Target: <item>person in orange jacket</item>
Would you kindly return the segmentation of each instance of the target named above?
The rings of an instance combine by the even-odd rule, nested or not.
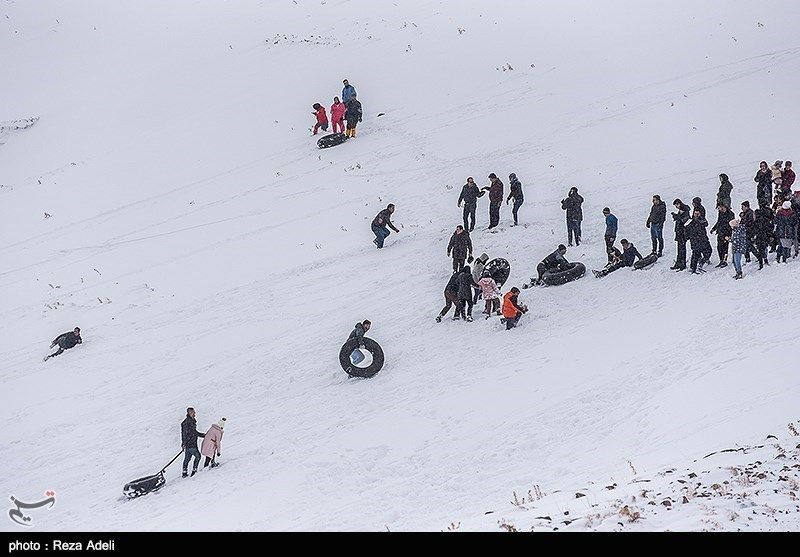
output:
[[[520,291],[517,287],[512,287],[504,296],[503,301],[502,312],[506,325],[506,330],[514,328],[517,324],[521,316],[528,311],[527,306],[519,302],[518,298]]]
[[[313,135],[317,135],[318,131],[321,128],[323,131],[327,131],[328,127],[328,117],[325,108],[319,103],[314,103],[312,107],[314,108],[314,112],[311,114],[314,114],[316,118],[316,123],[313,129]]]

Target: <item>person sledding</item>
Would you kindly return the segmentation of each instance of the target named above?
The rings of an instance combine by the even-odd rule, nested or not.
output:
[[[535,278],[532,277],[530,283],[523,285],[523,288],[527,288],[533,286],[543,284],[542,280],[545,273],[549,271],[560,271],[569,268],[569,263],[564,256],[566,254],[567,248],[564,244],[560,244],[555,251],[546,256],[537,266],[537,270],[538,276]]]
[[[521,291],[516,287],[512,287],[504,296],[502,309],[503,319],[506,325],[506,330],[510,330],[516,326],[521,316],[528,311],[527,306],[519,301],[518,297]]]
[[[316,122],[314,126],[312,135],[317,135],[320,128],[324,131],[327,131],[328,127],[328,117],[325,108],[319,103],[313,103],[314,112],[311,114],[314,114],[316,118]]]
[[[366,358],[361,350],[365,348],[364,340],[364,336],[371,327],[371,320],[363,320],[362,322],[356,323],[347,340],[355,339],[357,343],[356,347],[352,352],[350,356],[351,360],[354,365],[357,365]]]
[[[638,251],[634,244],[625,239],[621,239],[621,243],[623,250],[619,256],[615,253],[609,251],[609,257],[613,257],[614,261],[607,265],[604,269],[592,271],[596,278],[601,278],[612,272],[624,267],[632,267],[638,258],[640,261],[643,257]]]
[[[44,357],[44,361],[46,361],[52,357],[58,356],[66,350],[70,349],[83,342],[82,341],[79,327],[75,327],[73,330],[63,333],[54,339],[51,343],[50,348],[57,346],[59,347],[57,351]]]
[[[356,93],[352,93],[349,99],[345,101],[346,111],[345,115],[346,125],[345,135],[350,138],[355,138],[357,124],[362,121],[363,113],[362,105],[358,99]]]

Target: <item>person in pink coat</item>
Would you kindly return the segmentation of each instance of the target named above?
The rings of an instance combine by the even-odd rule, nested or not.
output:
[[[212,425],[206,433],[201,446],[201,455],[205,457],[203,468],[207,468],[210,464],[212,469],[217,466],[216,457],[221,456],[221,441],[223,436],[226,419],[224,416],[219,422]]]
[[[344,133],[345,129],[344,124],[344,116],[346,111],[346,107],[344,103],[340,102],[339,97],[334,97],[334,101],[330,108],[330,117],[332,124],[332,133]]]

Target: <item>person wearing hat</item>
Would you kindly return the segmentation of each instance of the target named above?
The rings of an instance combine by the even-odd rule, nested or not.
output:
[[[201,446],[200,454],[205,457],[203,468],[207,468],[210,464],[211,468],[217,467],[216,457],[221,457],[221,442],[223,435],[226,422],[226,418],[222,417],[220,421],[212,425],[206,433]]]
[[[518,225],[518,211],[524,201],[522,186],[515,173],[509,174],[510,192],[505,200],[507,205],[512,198],[515,201],[512,207],[512,211],[514,223],[513,226]]]
[[[452,234],[447,247],[447,256],[452,257],[453,263],[453,271],[456,272],[464,268],[465,262],[468,257],[472,258],[473,245],[469,234],[462,225],[457,225],[453,234]]]
[[[730,243],[732,255],[733,264],[736,272],[733,278],[738,279],[743,279],[742,268],[742,257],[748,253],[748,237],[746,228],[738,218],[735,218],[729,222],[731,230],[731,234],[728,239]]]
[[[320,128],[324,131],[327,131],[328,127],[328,117],[325,108],[319,103],[314,103],[312,107],[315,111],[311,114],[314,114],[316,118],[316,123],[313,128],[313,132],[312,135],[317,135],[318,131]]]
[[[596,278],[601,278],[612,272],[624,267],[632,267],[637,259],[641,260],[643,257],[638,251],[634,244],[630,242],[626,239],[622,239],[621,242],[623,249],[621,256],[618,260],[601,270],[594,270],[592,271]]]
[[[581,237],[581,223],[583,218],[582,209],[582,204],[585,200],[578,192],[577,187],[571,187],[566,198],[562,199],[561,204],[561,208],[566,211],[566,221],[568,237],[568,245],[572,246],[574,241],[576,246],[580,245]]]
[[[57,345],[59,346],[58,350],[54,353],[44,357],[44,361],[47,361],[50,357],[54,357],[60,354],[65,350],[70,349],[77,345],[82,343],[82,339],[80,335],[80,328],[76,327],[71,331],[63,333],[54,339],[51,343],[50,347],[51,349]]]
[[[605,226],[604,239],[608,258],[608,262],[612,262],[612,248],[614,247],[614,243],[616,239],[618,228],[618,219],[611,211],[609,207],[605,207],[602,211],[605,221]]]
[[[783,201],[782,208],[776,212],[775,219],[776,226],[775,233],[779,242],[777,249],[778,253],[776,262],[780,262],[782,258],[784,263],[788,262],[788,258],[791,252],[792,245],[795,244],[796,249],[798,234],[798,215],[792,208],[790,200]]]
[[[188,477],[188,465],[193,458],[193,468],[191,476],[196,474],[201,456],[197,446],[197,441],[198,437],[205,437],[205,433],[202,433],[197,430],[196,411],[193,407],[188,407],[186,411],[186,416],[181,425],[181,447],[185,452],[182,468],[182,477]]]
[[[488,177],[491,183],[489,186],[484,186],[482,189],[489,192],[489,218],[490,222],[488,228],[489,229],[495,228],[499,224],[500,216],[500,210],[503,200],[504,186],[495,173],[491,173]]]

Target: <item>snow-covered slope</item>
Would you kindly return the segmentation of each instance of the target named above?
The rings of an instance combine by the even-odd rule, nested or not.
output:
[[[721,171],[731,176],[734,207],[754,196],[758,161],[796,158],[800,45],[794,27],[795,2],[774,1],[766,9],[749,2],[606,2],[350,1],[113,2],[43,0],[34,4],[5,1],[0,21],[4,84],[0,87],[0,319],[0,400],[4,451],[0,493],[33,502],[52,489],[58,504],[36,512],[32,527],[44,531],[188,531],[205,524],[222,531],[403,531],[551,529],[568,503],[558,498],[597,484],[637,487],[646,479],[677,502],[668,470],[693,471],[698,461],[725,471],[750,464],[752,453],[792,466],[782,484],[797,492],[797,399],[800,389],[794,361],[800,263],[745,269],[745,280],[732,281],[730,267],[695,276],[668,270],[676,250],[668,223],[665,257],[650,269],[522,292],[531,312],[508,332],[495,320],[434,323],[452,267],[445,246],[461,215],[455,201],[467,175],[486,185],[488,173],[517,174],[526,190],[518,227],[511,227],[510,205],[503,205],[500,232],[488,234],[486,197],[479,204],[474,250],[512,262],[506,289],[526,282],[541,259],[567,238],[560,201],[573,185],[584,195],[584,243],[566,256],[596,269],[605,263],[602,208],[609,205],[620,220],[619,234],[649,253],[646,221],[653,193],[668,201],[700,196],[711,210]],[[569,529],[797,530],[797,505],[786,506],[787,520],[709,520],[701,498],[687,497],[684,515],[658,503],[659,519],[605,521],[589,516],[630,502],[618,491],[597,489]],[[125,482],[157,471],[180,450],[179,426],[188,405],[197,408],[200,431],[227,416],[221,468],[181,480],[180,460],[167,469],[167,486],[156,494],[126,502],[120,493]],[[345,77],[355,86],[366,113],[356,139],[319,151],[310,132],[313,102],[329,107]],[[384,369],[371,380],[350,379],[338,366],[338,350],[355,323],[367,318],[387,357]],[[368,223],[390,201],[399,231],[376,251]],[[84,344],[43,364],[50,340],[78,324]],[[723,507],[752,502],[720,497]],[[7,519],[0,530],[17,531],[22,527]]]

